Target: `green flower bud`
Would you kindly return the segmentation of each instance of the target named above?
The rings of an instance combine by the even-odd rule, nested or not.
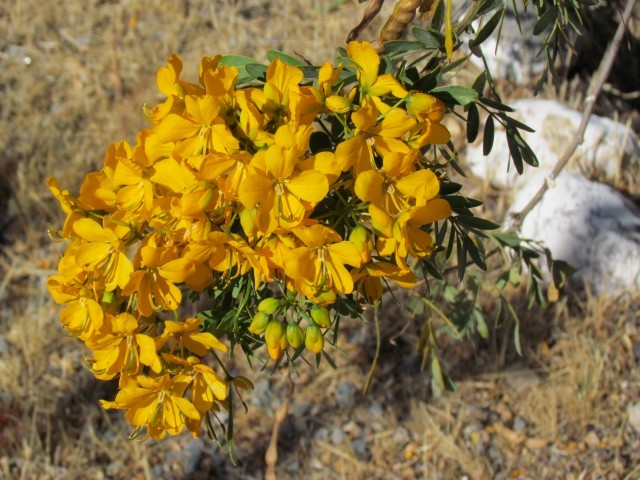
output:
[[[279,299],[271,298],[266,298],[259,303],[258,307],[258,311],[268,314],[273,314],[278,308],[281,302]]]
[[[258,312],[254,316],[250,326],[249,327],[249,331],[254,334],[259,335],[265,332],[270,318],[267,314],[262,312]]]
[[[317,354],[321,352],[323,348],[324,344],[324,339],[321,331],[319,327],[312,323],[308,325],[306,330],[305,341],[305,347],[310,351]]]
[[[331,326],[332,322],[330,318],[328,310],[325,308],[314,304],[310,312],[312,318],[317,325],[323,328],[328,328]]]
[[[267,344],[270,349],[275,349],[280,345],[281,341],[285,335],[285,330],[281,322],[277,320],[272,320],[267,326],[265,332],[265,340]]]
[[[305,335],[303,331],[299,325],[295,323],[289,323],[286,330],[286,335],[288,342],[292,347],[296,349],[300,347],[304,343],[305,339]]]

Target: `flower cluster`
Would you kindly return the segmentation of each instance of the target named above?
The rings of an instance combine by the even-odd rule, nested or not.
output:
[[[48,184],[67,216],[58,237],[71,241],[59,264],[59,273],[47,281],[54,301],[65,305],[60,317],[64,327],[93,350],[90,366],[97,379],[119,379],[120,390],[114,401],[102,403],[107,408],[125,409],[127,421],[154,438],[181,432],[185,426],[197,436],[209,414],[226,407],[230,387],[250,388],[248,380],[230,375],[215,352],[228,349],[213,333],[204,315],[181,319],[181,305],[186,292],[204,292],[211,298],[238,279],[246,279],[243,306],[254,310],[242,328],[258,347],[264,342],[273,361],[304,349],[319,354],[333,323],[330,312],[334,304],[348,295],[371,303],[381,298],[383,281],[391,280],[408,289],[416,284],[411,259],[425,259],[435,248],[427,226],[452,214],[448,202],[439,197],[439,179],[425,155],[427,145],[448,143],[450,134],[440,123],[446,106],[430,94],[408,90],[389,73],[380,74],[380,57],[367,42],[350,42],[344,65],[323,64],[313,79],[305,78],[303,70],[274,58],[261,80],[238,84],[238,67],[226,64],[220,55],[201,60],[197,85],[181,79],[182,61],[175,54],[158,73],[157,84],[167,101],[146,110],[152,127],[140,131],[133,147],[123,140],[109,147],[101,170],[87,175],[76,198],[53,179]],[[210,354],[223,371],[216,372],[204,358]]]

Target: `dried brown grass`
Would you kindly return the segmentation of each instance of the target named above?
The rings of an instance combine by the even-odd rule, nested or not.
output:
[[[274,410],[285,387],[279,376],[265,374],[267,389],[251,398],[250,412],[238,416],[236,443],[237,469],[213,445],[197,443],[185,436],[163,442],[136,443],[126,440],[127,428],[119,413],[104,412],[96,400],[113,397],[115,387],[95,380],[82,365],[85,352],[77,340],[65,336],[58,322],[59,310],[48,297],[44,283],[55,267],[63,246],[49,243],[46,224],[61,225],[61,213],[44,185],[45,177],[54,176],[74,191],[86,172],[100,165],[106,145],[123,137],[133,142],[135,131],[144,126],[141,105],[156,103],[155,72],[173,51],[184,55],[186,76],[194,77],[199,56],[220,52],[252,55],[263,61],[268,48],[295,52],[315,63],[331,58],[364,9],[356,1],[288,0],[281,2],[254,0],[183,1],[49,1],[27,0],[0,4],[0,192],[0,439],[0,479],[199,478],[260,478]],[[558,307],[528,321],[545,323],[544,334],[524,341],[530,350],[520,362],[521,371],[489,373],[496,356],[485,346],[453,345],[444,355],[456,360],[456,372],[474,371],[473,376],[458,374],[459,391],[436,401],[428,396],[428,381],[412,361],[416,340],[408,335],[394,347],[388,341],[403,325],[385,318],[383,351],[372,392],[364,398],[356,391],[346,403],[337,401],[341,385],[362,386],[372,357],[373,341],[368,327],[352,322],[343,338],[360,338],[344,345],[346,355],[337,353],[338,371],[300,367],[295,403],[281,433],[280,478],[502,478],[619,478],[640,461],[637,433],[627,424],[626,407],[638,401],[640,384],[633,347],[640,344],[638,303],[590,303],[576,308]],[[381,21],[376,22],[364,36],[373,39]],[[195,448],[196,460],[188,465]]]

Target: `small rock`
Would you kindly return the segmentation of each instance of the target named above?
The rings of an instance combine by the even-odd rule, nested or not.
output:
[[[627,410],[628,418],[629,425],[634,429],[636,433],[640,433],[640,402],[628,406]]]
[[[250,403],[255,406],[266,407],[270,406],[271,402],[271,394],[269,380],[264,378],[255,382],[253,391],[251,393],[250,399]]]
[[[519,416],[516,416],[513,421],[513,430],[523,432],[527,431],[526,430],[526,421]]]
[[[586,434],[586,435],[584,439],[585,443],[591,448],[593,449],[600,448],[601,444],[601,440],[600,439],[595,431],[591,431]]]
[[[343,382],[338,385],[335,394],[336,400],[340,408],[347,408],[353,405],[355,401],[355,397],[356,387],[350,382]]]
[[[335,445],[341,444],[343,441],[345,436],[342,430],[338,428],[333,428],[331,432],[331,442]]]
[[[9,352],[9,346],[4,336],[0,335],[0,354],[5,354]]]
[[[365,440],[363,439],[355,439],[351,441],[351,445],[354,451],[359,458],[362,458],[366,456],[367,452],[367,445]]]
[[[314,437],[317,439],[321,440],[325,440],[328,436],[328,429],[325,427],[321,427],[315,432]]]
[[[182,463],[183,472],[188,475],[194,473],[198,469],[205,447],[203,440],[199,438],[190,438],[184,447],[183,453],[184,457]]]
[[[381,417],[383,414],[383,410],[382,406],[378,403],[377,402],[373,402],[369,407],[369,413],[370,413],[372,417],[377,418]]]
[[[292,472],[298,472],[300,469],[300,463],[298,459],[294,459],[293,461],[286,463],[283,467],[285,471]]]

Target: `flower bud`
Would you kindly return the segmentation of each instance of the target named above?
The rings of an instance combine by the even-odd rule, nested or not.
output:
[[[281,329],[282,327],[283,334],[278,342],[273,346],[267,345],[268,353],[270,357],[274,361],[279,359],[286,348],[288,344],[286,335],[284,335],[284,329],[280,323]]]
[[[272,320],[267,326],[265,332],[265,340],[268,346],[273,349],[280,344],[281,340],[285,335],[285,330],[281,322],[277,320]]]
[[[268,314],[273,314],[278,308],[281,302],[279,299],[271,298],[266,298],[261,301],[258,306],[258,311]]]
[[[115,298],[115,293],[112,291],[105,291],[102,296],[102,303],[107,304],[112,304]]]
[[[269,322],[269,315],[263,312],[259,312],[255,314],[252,321],[249,327],[249,331],[254,334],[259,335],[265,332],[266,329]]]
[[[368,229],[361,225],[357,225],[350,234],[349,239],[357,248],[360,253],[362,263],[368,262],[371,258],[371,254],[374,247],[373,240],[370,233]]]
[[[318,305],[314,305],[310,312],[312,318],[317,325],[323,328],[329,328],[332,323],[327,309]]]
[[[289,323],[286,330],[286,335],[288,342],[293,348],[297,349],[303,344],[305,340],[305,336],[303,331],[299,325],[295,323]]]
[[[334,95],[326,98],[326,105],[328,109],[335,113],[343,114],[349,112],[352,108],[352,104],[350,100],[346,98],[341,96]]]
[[[307,326],[305,338],[305,347],[310,351],[317,354],[321,352],[323,348],[324,344],[324,339],[321,331],[319,327],[312,323]]]

